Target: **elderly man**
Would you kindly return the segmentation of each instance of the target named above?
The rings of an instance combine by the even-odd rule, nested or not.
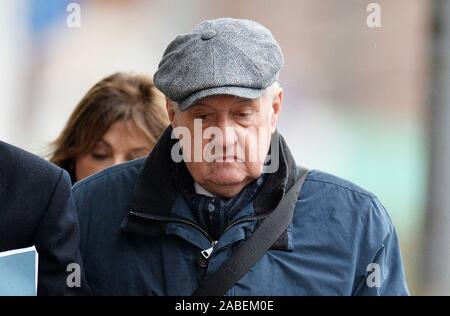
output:
[[[317,171],[309,171],[297,166],[286,144],[276,129],[284,94],[278,83],[278,74],[284,63],[280,47],[267,29],[253,21],[226,18],[202,22],[190,33],[179,36],[167,47],[154,79],[157,86],[167,97],[167,108],[171,123],[148,158],[137,160],[111,168],[77,184],[73,189],[74,197],[70,207],[78,209],[81,223],[81,246],[88,282],[94,294],[102,295],[408,295],[398,242],[394,227],[385,209],[374,195],[342,179]]]

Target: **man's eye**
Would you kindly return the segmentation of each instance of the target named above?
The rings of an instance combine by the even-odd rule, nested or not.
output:
[[[238,119],[247,119],[251,118],[252,114],[251,112],[239,112],[235,114]]]
[[[195,115],[195,119],[200,119],[205,120],[207,119],[212,115],[208,113],[200,113]]]

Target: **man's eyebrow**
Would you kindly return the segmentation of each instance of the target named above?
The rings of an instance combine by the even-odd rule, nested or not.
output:
[[[247,98],[238,97],[238,101],[235,103],[239,103],[250,102],[254,100]]]
[[[236,100],[233,104],[237,104],[241,103],[250,102],[254,100],[252,99],[240,97],[236,97],[235,96]],[[200,100],[191,105],[191,108],[203,106],[204,107],[211,107],[211,106],[205,103],[204,103]]]
[[[191,107],[191,108],[203,106],[204,107],[210,107],[209,105],[205,104],[200,101],[197,102],[192,104]]]

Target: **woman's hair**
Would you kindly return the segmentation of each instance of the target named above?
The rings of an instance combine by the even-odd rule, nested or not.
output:
[[[133,75],[121,73],[116,73],[102,80],[93,86],[83,98],[75,109],[60,136],[52,143],[54,150],[50,161],[68,171],[74,180],[75,161],[78,156],[88,153],[110,128],[116,122],[122,120],[131,120],[147,137],[151,144],[155,144],[165,128],[170,124],[164,106],[164,97],[155,87],[151,79],[142,75]]]

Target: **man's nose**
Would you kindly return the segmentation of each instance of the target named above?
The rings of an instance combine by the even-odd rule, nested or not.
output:
[[[235,145],[237,142],[237,136],[234,122],[227,117],[226,116],[224,117],[220,117],[217,122],[217,127],[221,129],[222,135],[222,143],[224,148],[228,148]]]

